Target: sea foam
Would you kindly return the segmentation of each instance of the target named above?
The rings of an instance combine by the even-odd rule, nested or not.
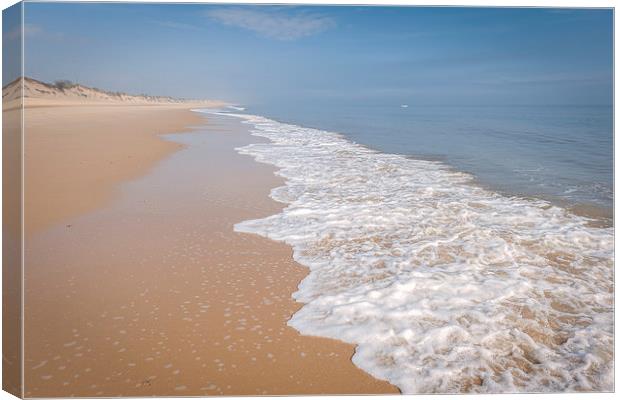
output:
[[[236,224],[235,231],[257,234],[290,244],[294,250],[294,259],[311,269],[293,297],[304,305],[288,323],[303,334],[334,338],[357,345],[353,363],[378,378],[390,381],[405,393],[454,392],[494,392],[613,391],[613,229],[591,227],[588,220],[544,201],[504,196],[474,185],[472,176],[448,168],[442,163],[377,152],[350,141],[339,134],[282,123],[256,116],[236,115],[252,126],[252,134],[267,138],[272,142],[247,145],[236,150],[279,168],[277,174],[284,177],[287,185],[273,189],[270,197],[287,205],[280,214]]]

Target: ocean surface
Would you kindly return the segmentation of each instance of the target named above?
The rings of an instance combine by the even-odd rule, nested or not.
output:
[[[613,208],[613,109],[609,106],[541,106],[534,107],[518,106],[409,106],[405,108],[398,104],[373,106],[337,105],[292,105],[248,107],[245,112],[269,117],[279,121],[341,133],[351,140],[383,152],[440,161],[460,171],[471,173],[480,184],[506,194],[534,196],[556,201],[570,206],[584,204],[609,210]]]
[[[235,224],[235,231],[257,234],[292,245],[294,259],[311,270],[293,296],[304,305],[288,322],[303,334],[331,337],[357,345],[352,362],[376,377],[390,381],[406,393],[608,391],[613,390],[613,228],[601,226],[545,199],[540,193],[570,201],[604,205],[611,200],[611,134],[604,129],[607,113],[604,108],[586,108],[564,114],[578,123],[570,124],[549,110],[522,109],[517,119],[510,109],[420,110],[395,108],[376,115],[336,112],[321,123],[310,113],[302,118],[255,115],[259,110],[214,112],[224,118],[237,118],[249,127],[253,134],[270,140],[236,149],[260,162],[276,166],[286,185],[271,190],[271,197],[286,206],[279,214]],[[561,135],[553,127],[567,126]]]

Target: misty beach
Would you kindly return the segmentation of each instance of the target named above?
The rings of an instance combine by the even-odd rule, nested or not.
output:
[[[613,11],[609,9],[216,5],[202,4],[102,4],[40,2],[23,6],[25,29],[18,29],[20,9],[5,11],[5,47],[24,50],[25,66],[9,65],[3,69],[3,125],[5,149],[23,147],[23,197],[5,198],[5,243],[23,238],[23,282],[6,273],[4,278],[23,285],[23,330],[5,330],[6,343],[23,342],[23,352],[4,350],[5,367],[24,365],[4,375],[5,390],[28,397],[66,397],[609,392],[614,390],[614,203]],[[7,186],[20,184],[21,169],[4,177]],[[5,255],[4,264],[18,265],[18,252]],[[4,158],[16,164],[21,153],[5,151]],[[20,319],[17,311],[4,318]]]

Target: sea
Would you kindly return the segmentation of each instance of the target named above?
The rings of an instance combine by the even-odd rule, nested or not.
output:
[[[235,107],[224,110],[204,110],[223,118],[237,118],[252,134],[269,140],[237,148],[238,152],[274,166],[286,184],[271,191],[271,197],[285,205],[281,213],[259,219],[238,222],[235,231],[260,235],[292,245],[294,259],[310,269],[292,297],[305,305],[287,323],[303,334],[329,337],[357,345],[352,362],[377,378],[391,382],[404,393],[480,393],[612,391],[614,387],[613,330],[614,308],[613,267],[614,247],[613,222],[601,223],[594,217],[573,212],[573,206],[587,206],[610,212],[613,206],[613,116],[611,107],[422,107],[401,105],[300,107],[292,104],[278,107]]]
[[[404,104],[374,105],[330,105],[325,107],[309,104],[301,106],[279,104],[275,106],[259,106],[246,108],[247,112],[270,117],[276,120],[341,133],[351,140],[383,152],[402,155],[414,158],[440,161],[460,171],[472,174],[478,183],[504,194],[533,196],[569,205],[584,205],[598,207],[608,211],[613,208],[613,110],[611,106],[417,106]]]

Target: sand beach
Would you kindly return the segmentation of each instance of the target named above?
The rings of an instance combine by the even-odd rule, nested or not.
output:
[[[614,7],[450,7],[420,6],[185,4],[49,2],[28,2],[3,9],[3,359],[3,390],[23,398],[268,395],[479,394],[613,392],[615,388],[615,196]]]
[[[287,320],[302,306],[290,297],[308,271],[292,260],[290,247],[258,236],[233,232],[233,225],[244,220],[272,215],[284,206],[268,198],[270,189],[281,184],[272,167],[256,163],[251,157],[238,155],[234,147],[263,140],[249,135],[247,126],[236,120],[204,116],[189,110],[201,104],[123,104],[97,103],[67,104],[61,99],[49,99],[25,108],[25,219],[26,233],[25,266],[24,380],[26,397],[275,394],[362,393],[398,393],[396,387],[375,379],[350,363],[354,347],[331,339],[303,336],[287,325]]]

